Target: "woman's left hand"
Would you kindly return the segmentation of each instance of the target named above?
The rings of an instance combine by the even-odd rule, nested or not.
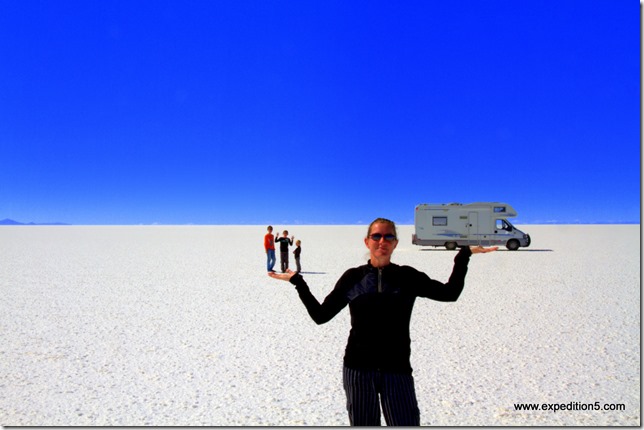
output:
[[[472,254],[483,253],[487,253],[492,252],[498,250],[498,246],[492,247],[487,247],[487,248],[480,246],[470,246],[470,251],[471,249]]]

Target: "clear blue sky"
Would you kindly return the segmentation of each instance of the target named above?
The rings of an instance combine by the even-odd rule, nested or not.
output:
[[[503,201],[511,204],[520,212],[515,222],[640,222],[640,5],[635,1],[488,1],[164,0],[7,0],[0,7],[0,219],[81,224],[354,224],[383,216],[411,224],[416,203]]]

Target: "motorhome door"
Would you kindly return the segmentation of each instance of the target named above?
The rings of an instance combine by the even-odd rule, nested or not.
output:
[[[478,212],[468,212],[468,239],[470,244],[474,244],[481,245],[479,233]]]

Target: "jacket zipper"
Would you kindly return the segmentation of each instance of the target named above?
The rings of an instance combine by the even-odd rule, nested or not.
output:
[[[378,293],[382,293],[382,269],[380,266],[378,269]],[[378,365],[377,372],[381,372],[381,369]]]

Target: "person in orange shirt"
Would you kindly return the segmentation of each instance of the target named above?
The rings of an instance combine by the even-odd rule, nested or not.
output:
[[[274,237],[272,231],[273,231],[273,227],[269,225],[267,228],[268,233],[264,237],[264,245],[267,256],[267,272],[275,272],[273,268],[276,262],[275,251]]]

